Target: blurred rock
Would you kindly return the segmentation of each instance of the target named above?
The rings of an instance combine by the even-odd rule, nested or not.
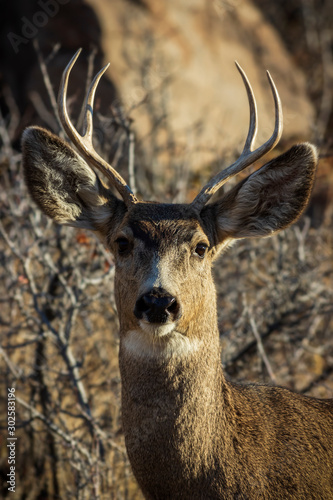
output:
[[[234,64],[234,60],[238,61],[246,72],[254,89],[258,104],[259,120],[258,144],[269,137],[274,127],[274,106],[265,70],[269,69],[279,90],[283,105],[285,129],[284,137],[309,138],[314,112],[306,95],[304,77],[294,65],[275,29],[268,23],[258,9],[249,0],[219,1],[207,2],[203,0],[157,2],[153,0],[123,1],[88,0],[98,17],[102,31],[102,45],[107,61],[111,62],[109,73],[127,109],[138,106],[131,114],[134,119],[134,126],[138,138],[143,139],[155,129],[157,120],[167,113],[166,122],[151,145],[147,139],[144,144],[145,153],[150,156],[155,166],[168,167],[169,157],[164,150],[172,143],[173,153],[185,157],[192,150],[191,169],[200,167],[216,159],[216,152],[223,157],[240,149],[246,136],[249,116],[246,94],[241,78]]]

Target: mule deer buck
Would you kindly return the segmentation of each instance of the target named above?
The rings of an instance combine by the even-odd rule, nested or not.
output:
[[[122,417],[127,450],[134,474],[146,499],[333,499],[333,400],[321,400],[296,394],[284,388],[250,384],[240,385],[226,380],[221,365],[215,289],[211,272],[212,263],[233,240],[270,236],[295,222],[307,205],[314,180],[317,157],[315,147],[306,143],[296,145],[241,181],[215,201],[208,202],[224,183],[274,148],[282,134],[282,114],[279,96],[269,72],[268,77],[275,104],[275,129],[270,139],[253,151],[257,127],[256,103],[250,84],[242,69],[238,67],[246,88],[250,109],[250,126],[244,149],[238,160],[213,178],[190,204],[169,204],[139,201],[121,176],[95,152],[92,143],[93,127],[92,120],[94,95],[99,81],[107,66],[96,75],[86,96],[84,135],[78,133],[68,117],[66,97],[69,74],[78,56],[78,51],[64,71],[58,99],[59,114],[65,130],[80,154],[57,136],[42,128],[30,127],[23,135],[23,163],[26,182],[32,197],[43,212],[59,223],[95,231],[115,256],[115,287],[120,326],[120,349],[119,356],[122,384]],[[98,177],[92,166],[104,173],[123,199],[115,196]]]

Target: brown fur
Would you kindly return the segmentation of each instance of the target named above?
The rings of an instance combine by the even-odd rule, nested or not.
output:
[[[295,222],[307,204],[312,188],[316,163],[315,149],[307,144],[296,146],[241,182],[217,201],[205,207],[198,214],[191,205],[175,205],[139,202],[127,208],[106,189],[84,161],[64,142],[43,129],[30,129],[25,133],[23,143],[23,163],[27,184],[33,198],[45,213],[59,222],[96,231],[114,253],[116,262],[115,290],[120,323],[120,366],[122,381],[122,403],[123,425],[127,449],[134,473],[147,499],[299,499],[333,499],[333,400],[318,400],[293,393],[287,389],[260,385],[238,385],[225,380],[221,366],[215,290],[211,272],[212,261],[235,238],[269,236]],[[178,318],[160,326],[140,321],[133,312],[138,298],[155,287],[165,290],[177,300],[179,311]],[[196,250],[199,243],[209,245],[206,254],[200,257]],[[119,239],[128,242],[125,253],[119,251]]]

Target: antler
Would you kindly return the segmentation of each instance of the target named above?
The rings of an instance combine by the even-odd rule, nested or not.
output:
[[[92,165],[107,176],[111,183],[119,192],[127,206],[135,203],[138,201],[125,181],[116,170],[98,155],[94,149],[92,142],[93,128],[93,106],[95,93],[100,79],[110,64],[108,64],[100,70],[93,80],[89,88],[85,101],[85,112],[83,132],[82,137],[76,130],[69,117],[66,104],[68,82],[70,73],[82,49],[79,49],[68,64],[63,73],[58,96],[58,111],[61,122],[66,132],[73,143],[86,160],[90,166]]]
[[[248,134],[245,143],[243,151],[237,161],[213,177],[203,188],[191,204],[196,210],[200,211],[213,195],[231,178],[262,157],[275,147],[281,138],[283,127],[283,120],[281,103],[277,89],[269,72],[267,70],[267,75],[271,88],[275,105],[275,127],[272,136],[262,145],[253,151],[251,149],[255,140],[257,129],[257,108],[254,94],[248,79],[245,73],[236,61],[236,66],[240,73],[244,82],[247,92],[250,110],[250,121]]]

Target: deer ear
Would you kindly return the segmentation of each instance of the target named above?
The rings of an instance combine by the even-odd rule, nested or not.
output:
[[[24,131],[22,142],[23,164],[25,180],[31,196],[43,212],[58,223],[105,233],[112,218],[117,217],[122,217],[125,211],[125,204],[114,196],[102,183],[95,173],[87,164],[67,143],[48,131],[38,127],[30,127]]]
[[[293,146],[290,150],[268,163],[235,186],[218,201],[205,207],[209,210],[213,210],[218,242],[220,243],[227,239],[235,239],[249,237],[266,237],[284,229],[297,220],[307,205],[314,181],[317,162],[317,155],[315,147],[307,143]]]

